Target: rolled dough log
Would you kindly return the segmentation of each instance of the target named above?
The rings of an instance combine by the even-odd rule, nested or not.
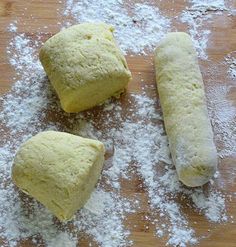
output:
[[[189,35],[185,33],[177,32],[168,34],[155,51],[155,60],[156,78],[159,95],[164,118],[164,122],[169,142],[172,159],[177,171],[179,179],[186,185],[191,187],[200,186],[208,182],[215,172],[217,165],[217,153],[213,138],[213,134],[211,124],[208,115],[205,97],[203,82],[197,59],[197,55]]]
[[[111,26],[101,23],[97,24],[91,23],[86,23],[73,26],[60,32],[46,41],[39,54],[40,60],[49,78],[59,97],[63,109],[67,112],[79,112],[90,108],[98,104],[102,103],[111,96],[119,96],[124,90],[131,78],[131,74],[129,70],[125,59],[122,53],[118,47],[112,34],[114,30]]]
[[[12,170],[12,178],[16,185],[24,192],[35,198],[47,207],[56,217],[62,221],[69,220],[77,210],[81,208],[85,204],[96,184],[101,172],[104,160],[104,145],[99,141],[88,139],[62,132],[50,131],[42,132],[31,138],[22,145],[16,155]]]

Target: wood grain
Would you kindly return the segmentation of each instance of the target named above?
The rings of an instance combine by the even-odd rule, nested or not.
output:
[[[8,24],[14,20],[18,19],[18,33],[25,33],[34,39],[39,31],[44,31],[44,38],[45,40],[60,29],[57,23],[62,20],[57,10],[63,7],[59,4],[57,0],[30,0],[0,0],[0,95],[6,93],[11,87],[15,74],[9,63],[5,49],[14,35],[6,31]],[[161,239],[154,236],[154,227],[143,217],[149,213],[148,200],[146,190],[142,185],[142,181],[138,177],[134,177],[131,181],[122,181],[122,193],[129,197],[135,195],[139,197],[141,201],[141,207],[139,211],[129,216],[126,220],[126,224],[131,231],[130,239],[134,241],[134,247],[165,246],[166,238]],[[207,68],[212,64],[217,64],[222,61],[226,55],[236,49],[236,18],[223,13],[222,15],[217,16],[209,26],[212,31],[208,48],[209,60],[200,63],[203,73],[206,84],[208,80]],[[204,234],[205,236],[210,228],[209,236],[199,242],[199,246],[204,247],[236,247],[236,223],[218,224],[211,224],[202,216],[185,206],[184,210],[190,219],[198,223],[193,227],[199,235]],[[133,79],[128,88],[128,92],[138,93],[142,90],[140,81],[141,77],[146,83],[155,84],[154,70],[153,65],[153,56],[151,54],[145,57],[139,56],[128,55],[127,60],[133,75]],[[222,189],[224,193],[236,192],[236,180],[227,184],[227,180],[236,161],[233,157],[221,161],[220,169],[225,179],[226,183]],[[184,9],[186,5],[185,1],[178,0],[174,1],[161,1],[158,5],[163,12],[168,16],[173,16],[177,15]],[[234,197],[231,202],[227,201],[228,214],[236,217],[236,201]],[[173,22],[173,30],[186,31],[187,26]],[[33,246],[32,240],[22,241],[19,246],[24,247],[28,247]],[[80,238],[80,246],[84,247],[88,246],[88,237]],[[224,72],[217,80],[222,83],[229,83]],[[236,103],[236,89],[230,92],[230,99]],[[43,26],[47,26],[50,28],[43,30]],[[158,96],[153,91],[154,98]],[[30,16],[34,16],[33,20]],[[92,246],[96,246],[95,242]]]

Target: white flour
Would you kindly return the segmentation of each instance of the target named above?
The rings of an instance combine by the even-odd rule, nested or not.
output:
[[[10,23],[8,29],[9,32],[13,32],[13,33],[17,31],[18,27],[17,26],[17,21],[13,21],[15,22]]]
[[[191,2],[191,7],[183,11],[180,17],[180,20],[188,25],[189,33],[191,36],[193,40],[196,49],[200,58],[206,60],[208,57],[207,52],[206,52],[209,39],[210,38],[211,30],[205,28],[206,24],[209,24],[216,15],[222,14],[222,11],[226,10],[225,3],[224,5],[224,0],[216,0],[218,1],[212,0],[189,0],[190,4]]]
[[[49,93],[48,90],[42,90],[45,75],[41,66],[38,59],[37,54],[35,54],[35,50],[39,46],[37,41],[34,42],[34,49],[30,45],[31,41],[23,34],[13,38],[7,50],[9,57],[10,64],[15,68],[17,75],[21,78],[14,84],[12,89],[13,93],[6,95],[3,104],[4,112],[0,114],[0,118],[6,125],[11,130],[12,134],[23,131],[26,131],[26,128],[31,128],[35,129],[35,126],[40,125],[44,117],[43,109],[47,107],[48,102],[47,98]],[[30,86],[31,90],[26,90],[24,89]],[[37,113],[41,112],[41,114]],[[28,132],[32,132],[32,130]]]
[[[75,238],[71,237],[69,233],[65,232],[62,232],[58,234],[57,235],[52,241],[49,241],[48,247],[75,247],[77,246],[76,242],[77,242]]]
[[[156,223],[157,233],[161,231],[169,235],[168,244],[175,246],[185,246],[196,243],[197,241],[194,230],[189,225],[188,220],[188,216],[183,213],[180,205],[176,201],[179,195],[183,194],[193,201],[193,206],[204,213],[209,220],[217,222],[227,220],[224,201],[224,196],[219,192],[211,190],[206,197],[202,189],[186,189],[178,180],[176,172],[172,166],[169,154],[167,139],[161,126],[157,126],[155,120],[159,119],[159,115],[156,115],[156,119],[147,115],[143,112],[141,121],[140,122],[141,127],[135,132],[129,134],[135,136],[135,142],[133,145],[136,156],[136,160],[139,165],[138,170],[144,180],[145,185],[147,186],[150,199],[151,206],[154,212],[159,212],[159,216],[170,222],[163,228],[158,222]],[[136,98],[136,106],[141,109],[147,100],[144,96]],[[155,111],[155,101],[151,101],[149,105],[146,105],[147,108]],[[201,199],[202,203],[197,203],[199,200],[193,200],[193,194],[197,199]],[[147,120],[155,122],[148,124],[146,122]],[[166,163],[162,165],[159,162],[161,161]]]
[[[221,193],[216,191],[212,191],[208,196],[204,195],[204,193],[202,189],[196,189],[190,196],[196,207],[198,209],[202,210],[207,218],[211,221],[214,222],[221,222],[227,221],[228,217],[225,213],[225,198]]]
[[[204,21],[207,21],[210,17],[206,15],[202,16],[201,12],[196,12],[191,10],[187,10],[182,12],[181,19],[182,22],[187,24],[189,28],[189,34],[190,34],[199,57],[204,60],[208,58],[206,51],[207,46],[209,38],[211,31],[207,29],[205,30],[201,30],[202,25]]]
[[[229,157],[236,155],[236,137],[235,133],[236,129],[236,109],[232,102],[228,97],[230,91],[233,87],[230,85],[217,83],[215,80],[213,84],[209,84],[206,89],[207,89],[207,94],[209,105],[209,113],[211,117],[211,120],[215,134],[215,139],[218,144],[218,153],[221,158]]]
[[[98,185],[92,196],[91,201],[101,201],[101,197],[105,200],[104,207],[101,207],[101,203],[92,208],[90,200],[85,208],[79,212],[74,220],[70,223],[56,225],[52,216],[44,207],[31,200],[24,196],[24,204],[13,187],[12,183],[9,183],[12,162],[15,152],[23,141],[38,132],[47,129],[61,130],[66,129],[71,132],[73,132],[72,126],[74,126],[78,119],[83,120],[83,115],[79,114],[74,117],[61,111],[57,104],[57,100],[53,96],[50,88],[37,57],[38,41],[31,40],[24,34],[13,38],[8,49],[9,60],[20,77],[13,86],[11,92],[7,94],[1,99],[2,103],[2,110],[0,115],[1,123],[0,170],[1,168],[0,199],[1,208],[0,213],[0,227],[1,231],[0,236],[4,238],[10,247],[15,247],[18,240],[31,237],[33,242],[39,246],[43,242],[39,239],[40,235],[47,246],[67,246],[76,246],[77,242],[77,237],[80,238],[80,232],[84,232],[92,236],[102,247],[114,247],[130,245],[127,237],[129,232],[124,228],[123,223],[124,215],[132,212],[132,208],[128,202],[119,197],[118,193],[105,192],[102,185]],[[89,126],[89,118],[93,119],[93,116],[89,116],[85,126],[80,126],[80,130],[84,135],[89,136],[99,133],[91,123]],[[63,117],[68,119],[67,127],[62,125],[62,119]],[[52,121],[46,117],[49,113],[57,118]],[[74,230],[70,233],[69,228],[70,224],[74,226]],[[113,231],[114,237],[110,236]]]
[[[112,25],[115,27],[115,36],[118,41],[119,45],[124,52],[128,52],[129,51],[140,54],[145,54],[145,51],[152,51],[153,49],[161,39],[170,29],[170,21],[167,17],[163,16],[159,9],[150,5],[137,3],[133,4],[120,0],[84,0],[80,1],[74,0],[68,0],[66,3],[66,8],[64,15],[68,16],[72,15],[77,23],[80,22],[97,22],[102,21]],[[126,9],[128,4],[130,11]]]
[[[126,239],[130,233],[128,230],[124,230],[123,225],[124,213],[131,213],[130,204],[117,196],[110,192],[104,192],[99,190],[93,193],[92,197],[90,200],[81,211],[79,216],[73,223],[76,228],[83,230],[88,234],[94,237],[94,238],[100,246],[109,247],[120,247],[131,245],[132,243],[130,240],[128,243]],[[97,204],[97,201],[101,201]]]
[[[190,3],[192,3],[192,7],[198,10],[205,11],[203,12],[210,11],[226,10],[226,8],[224,0],[189,0]]]
[[[236,51],[235,51],[231,53],[225,57],[226,64],[230,65],[229,66],[228,70],[228,74],[231,78],[232,79],[236,80]]]
[[[10,247],[15,247],[20,239],[32,238],[32,242],[37,246],[44,244],[49,247],[60,246],[73,247],[77,245],[77,239],[87,234],[102,247],[119,247],[133,245],[128,239],[130,234],[129,229],[125,228],[123,221],[128,214],[132,214],[138,206],[137,197],[130,201],[119,195],[122,188],[120,178],[132,180],[132,174],[137,174],[141,177],[149,198],[151,215],[149,219],[156,227],[155,234],[160,237],[166,236],[168,245],[182,247],[197,243],[199,239],[190,223],[189,215],[184,213],[183,206],[177,201],[180,197],[188,201],[187,206],[203,215],[211,222],[224,222],[228,220],[226,209],[227,197],[212,186],[207,193],[202,188],[188,189],[179,182],[174,168],[171,163],[167,138],[163,129],[161,113],[157,108],[157,101],[155,97],[146,95],[146,91],[156,91],[154,86],[142,88],[143,93],[139,95],[126,94],[124,99],[127,107],[123,109],[119,101],[109,101],[99,108],[99,114],[94,122],[95,114],[91,111],[81,114],[66,114],[61,110],[57,100],[49,85],[38,59],[37,51],[41,44],[40,39],[32,40],[24,34],[14,36],[7,50],[9,61],[15,70],[18,77],[10,92],[1,98],[2,106],[0,117],[1,124],[0,169],[0,205],[0,235]],[[78,212],[72,221],[66,224],[55,224],[55,220],[50,213],[41,205],[18,192],[10,181],[10,171],[14,154],[21,143],[34,134],[45,129],[51,129],[65,131],[101,140],[105,143],[107,151],[106,155],[107,159],[100,183],[83,209]],[[66,0],[65,16],[72,15],[75,21],[103,21],[113,24],[117,30],[115,34],[123,51],[143,54],[153,49],[166,32],[170,31],[171,20],[163,15],[158,8],[147,4],[130,4],[121,0],[110,0],[84,1]],[[210,114],[216,135],[216,141],[220,143],[219,148],[220,157],[232,156],[236,152],[235,127],[235,108],[227,97],[232,85],[209,84],[207,88]],[[189,25],[190,31],[201,58],[207,58],[206,51],[210,30],[201,30],[205,23],[212,19],[213,14],[207,12],[214,10],[214,15],[220,13],[225,10],[224,1],[198,1],[192,0],[190,9],[186,9],[182,14],[181,19]],[[225,59],[229,65],[229,74],[234,79],[235,63],[232,54]],[[13,22],[8,29],[12,33],[17,32],[17,22]],[[127,12],[127,6],[132,9]],[[214,181],[220,180],[220,176]]]

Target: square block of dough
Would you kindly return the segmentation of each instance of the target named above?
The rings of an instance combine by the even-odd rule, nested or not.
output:
[[[67,112],[79,112],[90,108],[98,104],[102,103],[111,96],[119,96],[124,90],[131,78],[131,74],[129,70],[125,59],[117,45],[112,34],[113,30],[111,26],[101,23],[99,24],[86,23],[73,26],[60,32],[46,41],[40,52],[40,60],[49,78],[59,97],[63,109]]]
[[[100,175],[104,161],[104,145],[98,141],[84,138],[63,132],[50,131],[46,131],[40,133],[26,141],[20,148],[16,155],[12,170],[12,178],[16,185],[24,192],[35,198],[43,204],[62,221],[71,219],[74,213],[84,205],[89,198],[91,193],[95,186]]]

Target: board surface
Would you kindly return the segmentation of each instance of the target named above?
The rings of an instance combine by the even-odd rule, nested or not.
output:
[[[8,60],[6,52],[6,48],[13,34],[6,31],[9,23],[18,18],[18,33],[25,33],[33,38],[37,35],[38,28],[45,26],[51,26],[42,35],[44,40],[59,31],[59,27],[57,24],[61,17],[57,15],[57,9],[61,8],[59,1],[53,0],[46,1],[40,0],[35,0],[31,1],[27,0],[0,0],[0,95],[4,94],[10,89],[15,73]],[[124,181],[122,187],[122,193],[127,196],[137,194],[141,199],[141,208],[138,213],[135,213],[128,217],[126,224],[131,228],[131,234],[130,239],[134,240],[134,246],[138,247],[161,246],[165,246],[166,239],[158,238],[153,235],[154,227],[142,217],[148,213],[147,193],[144,187],[140,190],[139,185],[141,183],[140,178],[136,177],[130,181]],[[206,71],[208,66],[212,63],[217,63],[223,60],[225,56],[236,49],[236,18],[223,13],[215,19],[211,25],[212,32],[210,41],[207,49],[209,61],[200,61],[200,65],[203,72],[205,83],[208,80]],[[191,209],[184,209],[189,217],[199,222],[195,227],[197,233],[201,234],[206,232],[210,228],[210,233],[208,238],[201,240],[199,246],[204,247],[236,247],[236,223],[216,224],[210,223]],[[128,55],[126,57],[133,76],[133,79],[128,88],[128,92],[141,93],[140,78],[149,83],[155,85],[154,71],[152,54],[146,56]],[[174,6],[172,1],[161,1],[158,5],[162,11],[166,11],[166,15],[174,16],[184,9],[187,4],[180,0],[175,0]],[[236,158],[229,158],[226,160],[222,160],[220,169],[221,173],[227,177],[231,172],[232,167],[236,165]],[[227,202],[227,210],[228,214],[236,217],[236,198],[232,198],[232,200]],[[229,193],[236,192],[236,180],[224,186],[224,193]],[[230,93],[230,99],[236,104],[236,89]],[[88,241],[84,238],[80,238],[80,246],[88,246]],[[179,24],[175,27],[180,31],[186,31],[188,27]],[[27,247],[31,246],[30,240],[21,243],[20,247]],[[223,83],[228,83],[228,79],[223,76],[217,79]],[[158,96],[153,94],[153,98]],[[34,19],[29,18],[33,15]],[[148,229],[145,227],[149,225]]]

